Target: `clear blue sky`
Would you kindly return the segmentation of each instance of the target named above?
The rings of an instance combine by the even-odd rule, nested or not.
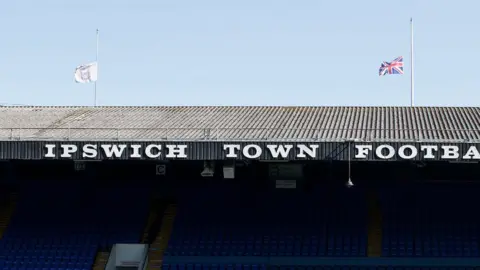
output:
[[[416,72],[416,105],[459,106],[477,106],[480,102],[480,78],[476,64],[480,59],[480,1],[468,0],[418,0],[396,1],[364,0],[144,0],[14,0],[1,2],[0,9],[1,48],[0,53],[0,103],[40,105],[93,105],[93,84],[76,84],[73,80],[74,67],[95,60],[95,29],[100,28],[98,105],[408,105],[410,101],[409,17],[413,17],[415,25]],[[377,76],[380,62],[391,60],[401,55],[405,56],[405,75]]]

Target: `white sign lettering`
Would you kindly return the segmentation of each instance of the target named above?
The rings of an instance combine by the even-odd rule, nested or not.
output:
[[[243,156],[244,156],[249,159],[254,159],[259,158],[262,154],[262,150],[260,146],[253,144],[249,144],[243,148]],[[250,151],[254,152],[251,155]]]
[[[289,153],[293,147],[293,145],[268,145],[265,147],[267,147],[272,155],[273,158],[277,158],[280,156],[283,158],[288,158]]]
[[[445,160],[466,159],[480,160],[480,153],[476,146],[470,146],[463,156],[461,155],[459,146],[453,145],[444,145],[440,146],[434,145],[421,145],[418,147],[414,145],[405,144],[396,149],[392,145],[386,144],[382,144],[375,148],[374,156],[370,153],[372,149],[372,145],[355,145],[355,152],[354,159],[360,159],[375,158],[386,160],[396,158],[404,160],[408,160],[417,158],[424,159],[434,159],[436,158]]]
[[[144,146],[140,144],[134,144],[130,145],[124,144],[86,144],[81,147],[73,144],[63,144],[58,147],[54,144],[46,144],[45,146],[46,152],[44,156],[46,158],[76,158],[80,157],[84,159],[109,158],[121,158],[136,159],[144,157],[151,159],[158,159],[164,157],[168,159],[183,159],[187,158],[187,145],[178,145],[170,144],[165,146],[166,150],[162,150],[162,145],[158,144],[151,144]]]
[[[299,152],[297,156],[299,158],[307,158],[307,154],[310,158],[316,158],[319,145],[298,145]]]
[[[109,158],[118,159],[139,159],[143,158],[150,159],[188,159],[189,147],[185,144],[118,144],[112,143],[104,144],[98,143],[76,144],[71,143],[67,144],[45,144],[44,158],[96,159]],[[480,152],[476,145],[468,145],[464,146],[445,144],[422,145],[414,144],[392,144],[384,143],[379,145],[369,144],[350,144],[351,158],[355,160],[412,160],[419,159],[426,160],[430,159],[449,160],[461,159],[466,160],[480,160]],[[313,144],[309,143],[303,144],[286,143],[282,144],[257,144],[253,143],[245,144],[235,143],[233,144],[226,144],[216,149],[221,149],[220,157],[227,159],[262,159],[269,160],[281,159],[285,160],[290,159],[339,159],[346,160],[349,144],[340,143],[336,145]],[[213,150],[205,147],[202,152]]]
[[[367,158],[369,153],[372,149],[372,145],[355,145],[356,151],[357,149],[357,155],[356,153],[355,158],[359,159],[363,159]]]
[[[403,159],[411,159],[415,158],[418,154],[418,149],[411,145],[404,145],[399,148],[399,156]],[[406,152],[407,148],[410,152],[410,154],[406,154]]]
[[[392,146],[388,145],[379,145],[381,146],[377,147],[375,152],[377,157],[381,159],[391,159],[395,154],[395,150]]]
[[[470,159],[474,159],[479,160],[480,158],[480,153],[478,149],[474,146],[471,146],[463,157],[463,159],[467,159],[466,160]]]
[[[424,159],[433,159],[435,158],[434,151],[438,151],[438,146],[432,145],[423,145],[420,147],[421,151],[425,152],[424,156]]]

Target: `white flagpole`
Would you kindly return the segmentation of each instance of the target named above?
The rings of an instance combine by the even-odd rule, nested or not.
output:
[[[97,77],[98,75],[98,62],[99,44],[99,31],[97,28],[96,33],[96,60],[97,70]],[[98,105],[97,104],[97,81],[95,81],[94,84],[94,106]]]
[[[414,47],[413,28],[413,18],[411,18],[410,21],[410,30],[411,34],[410,49],[410,58],[411,70],[410,68],[411,74],[411,107],[415,106],[414,105]]]

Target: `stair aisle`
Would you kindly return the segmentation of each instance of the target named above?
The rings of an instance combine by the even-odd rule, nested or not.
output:
[[[110,252],[103,251],[99,251],[101,252],[98,252],[93,265],[93,270],[104,270],[108,261],[110,254]]]
[[[163,261],[163,255],[168,245],[169,240],[173,229],[173,225],[176,214],[177,209],[175,204],[169,204],[166,209],[162,220],[162,224],[160,230],[152,244],[150,246],[148,257],[148,265],[147,269],[161,269]]]
[[[146,225],[142,236],[141,243],[146,244],[151,244],[153,239],[156,235],[160,229],[161,224],[163,215],[165,212],[168,203],[162,200],[153,200],[150,207],[150,211]]]
[[[368,257],[380,257],[382,250],[382,215],[378,195],[376,191],[371,191],[368,195],[368,215],[369,219],[368,226],[368,248],[367,252]]]
[[[150,230],[152,226],[152,225],[157,218],[157,214],[155,210],[151,210],[149,216],[144,231],[142,235],[141,243],[146,244],[148,244],[149,241],[148,241]]]
[[[8,199],[8,202],[1,208],[0,213],[0,239],[1,239],[10,222],[10,220],[16,207],[17,199],[17,194],[15,193],[11,193]]]

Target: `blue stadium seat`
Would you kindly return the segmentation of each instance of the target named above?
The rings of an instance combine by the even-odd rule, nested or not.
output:
[[[223,187],[214,187],[200,191],[184,194],[180,200],[173,230],[166,254],[172,256],[320,256],[361,257],[366,256],[366,210],[364,194],[360,191],[339,190],[334,194],[321,191],[308,195],[303,192],[292,191],[287,193],[272,191],[259,194],[247,191],[240,192]]]
[[[0,269],[49,270],[61,269],[84,270],[91,269],[98,250],[108,248],[115,243],[138,243],[143,230],[148,212],[148,201],[147,190],[121,187],[115,188],[97,188],[82,184],[69,183],[50,185],[29,183],[20,193],[20,198],[15,212],[8,227],[0,241]]]
[[[475,190],[460,188],[429,187],[410,190],[395,189],[382,191],[383,231],[382,255],[392,257],[479,257],[479,240],[480,224],[478,215],[474,214],[479,204]]]

